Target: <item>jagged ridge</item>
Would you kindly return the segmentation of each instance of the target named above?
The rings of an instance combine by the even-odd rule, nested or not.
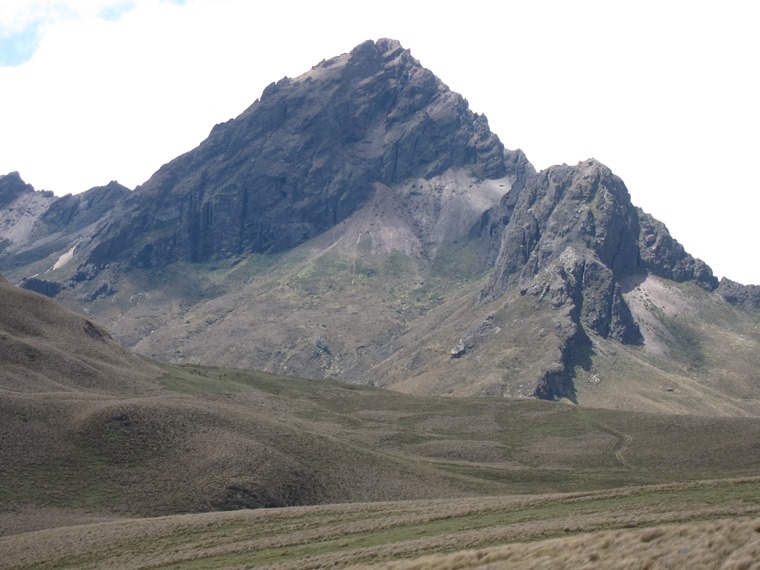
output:
[[[534,392],[537,397],[575,397],[572,384],[573,368],[583,362],[590,351],[589,333],[629,344],[642,343],[643,337],[623,296],[626,280],[649,273],[679,282],[693,281],[710,292],[719,286],[708,265],[690,256],[669,234],[665,226],[632,205],[628,191],[621,179],[596,160],[591,159],[574,166],[554,166],[529,179],[524,188],[512,192],[503,198],[496,218],[502,220],[501,241],[491,284],[480,294],[484,300],[496,299],[512,288],[519,287],[522,294],[549,299],[555,309],[564,311],[568,323],[558,331],[562,354],[561,367],[547,371]]]
[[[130,263],[139,266],[159,266],[180,260],[199,261],[251,252],[273,252],[289,249],[329,229],[353,213],[370,197],[374,183],[390,185],[412,178],[431,178],[451,168],[469,168],[476,177],[497,178],[505,176],[511,164],[499,139],[489,131],[485,117],[471,112],[464,98],[449,89],[394,40],[367,41],[348,53],[321,63],[295,80],[286,78],[270,85],[258,100],[238,118],[217,126],[200,146],[163,167],[137,191],[129,216],[113,223],[88,259],[96,266],[128,254]]]

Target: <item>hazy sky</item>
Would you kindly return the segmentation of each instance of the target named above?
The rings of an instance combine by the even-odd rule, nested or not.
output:
[[[537,169],[596,157],[624,179],[635,203],[664,222],[689,252],[705,260],[717,273],[742,282],[760,283],[760,262],[754,248],[758,240],[760,175],[755,169],[760,155],[760,4],[753,1],[500,1],[435,2],[385,0],[381,2],[209,0],[0,0],[0,174],[16,170],[36,188],[53,190],[58,195],[79,192],[115,179],[131,188],[145,181],[159,166],[200,143],[215,124],[241,114],[271,81],[302,73],[321,60],[346,52],[365,39],[396,38],[450,87],[467,98],[473,111],[487,114],[491,126],[508,148],[522,148]]]

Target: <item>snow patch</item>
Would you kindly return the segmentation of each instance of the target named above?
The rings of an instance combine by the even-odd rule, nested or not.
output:
[[[54,265],[52,269],[55,270],[59,269],[64,266],[72,260],[77,246],[75,245],[69,250],[61,255]]]

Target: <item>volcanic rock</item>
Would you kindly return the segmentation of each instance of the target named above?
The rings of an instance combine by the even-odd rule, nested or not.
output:
[[[62,282],[50,281],[48,285],[34,281],[38,275],[61,267],[74,259],[76,251],[81,251],[92,242],[100,227],[106,223],[114,213],[117,205],[132,194],[130,190],[114,181],[105,186],[93,188],[83,193],[56,198],[51,191],[35,191],[32,186],[23,182],[16,172],[0,178],[0,188],[5,190],[2,194],[8,202],[0,210],[0,270],[10,272],[17,268],[25,268],[25,274],[19,282],[29,283],[31,289],[47,295],[58,291],[66,285]]]
[[[562,365],[546,372],[534,393],[539,397],[574,397],[571,385],[572,369],[590,349],[591,334],[629,344],[643,343],[643,336],[623,296],[625,279],[650,273],[679,282],[691,281],[708,290],[716,289],[717,281],[707,264],[688,255],[682,246],[671,237],[664,225],[632,205],[628,191],[621,179],[596,160],[590,159],[573,167],[565,165],[551,167],[528,179],[523,189],[514,189],[504,196],[498,209],[488,215],[502,223],[500,246],[491,283],[480,295],[484,301],[496,299],[517,286],[522,293],[549,300],[556,310],[564,310],[568,321],[565,332],[560,334]],[[492,241],[495,230],[492,224],[484,241]]]
[[[720,282],[717,291],[727,302],[749,309],[760,310],[760,286],[756,285],[743,285],[724,277]]]
[[[162,266],[178,260],[201,261],[253,252],[266,253],[289,249],[340,223],[370,199],[375,184],[389,186],[414,178],[429,179],[450,169],[465,168],[476,178],[500,178],[527,166],[522,152],[506,152],[498,138],[489,130],[486,118],[469,110],[466,100],[451,91],[394,40],[366,41],[347,54],[324,61],[296,79],[286,78],[270,85],[258,100],[237,118],[217,126],[200,146],[166,165],[138,189],[127,216],[114,220],[88,258],[95,266],[126,256],[131,264],[143,267]]]
[[[4,208],[15,200],[20,196],[26,193],[34,192],[33,186],[24,182],[18,172],[12,172],[6,175],[0,175],[0,208]]]

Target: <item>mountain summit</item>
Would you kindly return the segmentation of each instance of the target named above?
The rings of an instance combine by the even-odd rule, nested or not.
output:
[[[475,178],[504,178],[517,162],[526,162],[520,153],[507,153],[498,138],[489,130],[486,118],[470,111],[466,101],[419,64],[396,40],[367,41],[346,54],[323,62],[295,79],[286,78],[267,86],[260,99],[237,118],[217,126],[200,146],[167,164],[139,188],[127,214],[106,227],[97,247],[89,254],[88,261],[97,266],[113,260],[114,256],[140,267],[162,266],[179,260],[196,262],[246,253],[270,253],[289,249],[338,224],[370,199],[376,184],[391,186],[410,179],[429,179],[453,169],[467,169]]]
[[[281,373],[373,384],[409,392],[462,395],[480,394],[559,399],[630,408],[660,406],[672,411],[749,409],[742,371],[756,367],[759,339],[748,340],[739,323],[753,322],[756,290],[725,280],[720,286],[707,265],[689,255],[661,223],[634,206],[623,181],[595,159],[536,172],[520,150],[506,150],[487,122],[395,40],[364,41],[348,53],[323,61],[301,76],[273,82],[241,116],[216,126],[198,147],[168,163],[132,192],[115,183],[62,199],[36,191],[15,173],[0,178],[0,268],[14,282],[58,299],[104,323],[116,340],[146,355],[165,360],[259,368]],[[663,385],[682,385],[692,394],[712,394],[713,401],[663,399]],[[706,349],[705,334],[738,340],[729,365],[725,354]],[[702,317],[719,312],[727,330]],[[721,388],[705,388],[720,370]]]

